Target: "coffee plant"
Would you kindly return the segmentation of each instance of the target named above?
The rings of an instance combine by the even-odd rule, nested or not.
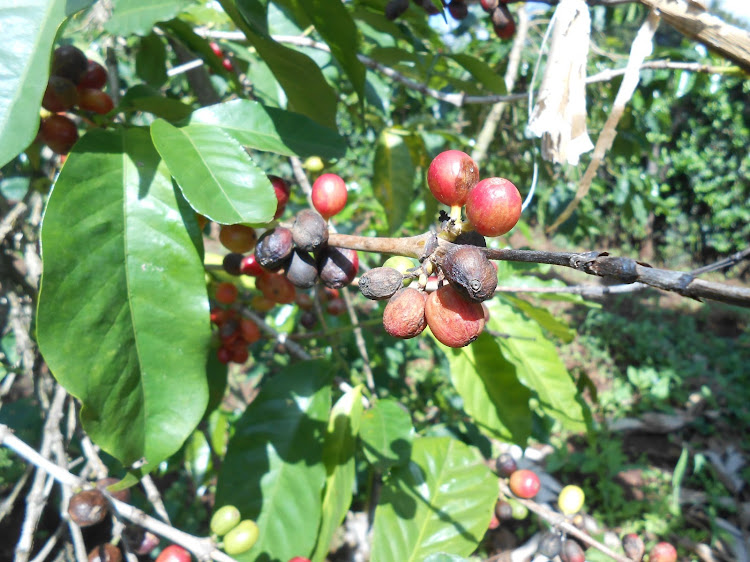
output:
[[[545,131],[541,145],[521,136],[527,120],[512,104],[549,102],[534,69],[545,48],[544,30],[572,9],[625,56],[636,43],[613,107],[612,76],[597,79],[589,126],[611,136],[637,84],[644,42],[651,51],[663,1],[562,0],[540,18],[522,2],[461,2],[382,0],[273,2],[178,0],[17,0],[0,6],[0,28],[7,32],[0,54],[0,328],[0,453],[2,503],[0,556],[20,560],[199,560],[433,562],[499,559],[492,532],[510,529],[520,538],[519,556],[581,562],[588,554],[618,560],[675,561],[677,537],[626,533],[614,544],[593,533],[584,490],[573,482],[563,487],[523,450],[557,435],[592,435],[596,425],[584,379],[572,376],[558,350],[574,333],[553,303],[592,308],[609,293],[657,289],[677,297],[749,307],[750,288],[700,276],[748,258],[725,214],[705,227],[706,239],[727,239],[720,247],[737,253],[692,272],[655,267],[617,251],[558,251],[544,231],[584,228],[613,201],[592,202],[604,181],[625,165],[634,178],[640,148],[626,155],[618,144],[606,169],[598,170],[613,142],[598,142],[587,169],[550,156],[550,144],[568,150],[564,136]],[[738,81],[750,64],[720,40],[694,36],[725,56],[654,65],[655,71]],[[660,179],[689,176],[692,145],[654,135],[638,141],[671,148],[680,165]],[[651,178],[638,198],[669,194],[651,213],[674,207],[680,187]],[[564,106],[552,121],[569,132],[586,123],[585,96],[581,115]],[[555,71],[555,55],[576,39],[554,36],[547,71]],[[722,131],[721,145],[735,157],[747,144]],[[622,136],[645,126],[629,107]],[[717,18],[712,24],[750,43],[747,33]],[[626,218],[598,215],[600,230]],[[585,274],[586,284],[570,286],[569,270]],[[747,178],[737,172],[735,191],[747,195]],[[696,188],[695,205],[710,201],[709,194]],[[605,67],[584,55],[592,73]],[[520,295],[544,292],[556,302]]]

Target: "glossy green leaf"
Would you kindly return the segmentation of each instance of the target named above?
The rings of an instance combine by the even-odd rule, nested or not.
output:
[[[271,220],[275,212],[277,203],[272,187],[264,172],[259,169],[236,140],[217,127],[194,126],[176,127],[159,118],[150,126],[154,144],[180,186],[185,197],[196,211],[221,224],[250,223],[265,223]]]
[[[120,109],[139,111],[153,114],[154,116],[159,117],[171,122],[177,122],[186,118],[192,113],[193,109],[189,106],[175,99],[155,95],[153,96],[143,96],[139,97],[133,96],[127,99],[123,98],[120,105]]]
[[[425,558],[424,562],[473,562],[469,559],[461,556],[443,553],[436,553],[438,554],[433,554]]]
[[[258,2],[247,0],[237,0],[236,4],[231,0],[220,0],[220,5],[255,48],[259,55],[268,66],[283,89],[288,99],[287,109],[307,116],[322,125],[334,129],[336,128],[336,114],[337,98],[336,94],[326,81],[321,70],[313,60],[305,54],[274,41],[258,21],[265,21],[265,7]],[[251,3],[254,19],[249,18],[246,10],[241,9]]]
[[[455,439],[444,437],[425,437],[414,440],[410,462],[405,466],[394,468],[384,486],[376,509],[373,536],[372,562],[422,562],[430,555],[438,553],[466,556],[475,550],[488,527],[497,498],[497,478],[487,467],[477,450]]]
[[[3,33],[3,40],[0,44],[0,168],[26,148],[35,138],[39,125],[39,109],[49,74],[50,56],[58,27],[65,17],[91,3],[87,1],[72,3],[68,0],[16,0],[0,2],[0,27]]]
[[[449,58],[455,61],[468,71],[474,79],[475,83],[479,83],[492,93],[502,95],[506,94],[507,90],[504,79],[484,61],[472,55],[463,53],[450,55]]]
[[[342,523],[351,504],[355,479],[355,463],[354,454],[362,413],[362,387],[355,387],[343,395],[332,408],[324,443],[323,460],[326,467],[327,475],[321,513],[322,517],[315,550],[311,558],[312,562],[322,562],[328,554],[331,540],[338,526]]]
[[[206,366],[206,370],[209,394],[209,398],[205,415],[210,415],[220,404],[226,391],[228,379],[228,365],[219,361],[216,352],[212,349],[208,355]]]
[[[341,66],[351,82],[360,100],[364,100],[364,90],[366,69],[357,56],[361,49],[359,33],[351,15],[341,0],[295,0],[301,5],[317,31],[330,48],[332,54]]]
[[[409,147],[406,141],[404,132],[391,129],[383,129],[377,141],[373,166],[373,189],[379,201],[385,209],[388,220],[389,230],[393,232],[398,229],[408,215],[411,202],[413,198],[415,176],[416,174]]]
[[[569,343],[575,338],[576,332],[561,318],[550,313],[548,309],[536,306],[523,299],[507,296],[503,297],[523,312],[526,316],[540,324],[547,331],[565,343]]]
[[[506,359],[516,366],[518,378],[525,386],[534,392],[544,412],[562,423],[564,427],[574,431],[585,430],[588,411],[576,389],[575,382],[563,364],[553,343],[545,337],[538,323],[523,317],[510,306],[501,302],[497,298],[487,302],[490,310],[489,328],[499,332],[509,334],[509,338],[498,338],[498,343]]]
[[[144,129],[109,131],[94,129],[82,138],[68,158],[50,196],[41,232],[44,269],[37,318],[37,338],[44,358],[58,381],[82,402],[81,419],[85,430],[99,446],[127,466],[145,457],[147,470],[176,451],[196,426],[205,411],[208,396],[205,367],[210,335],[207,297],[202,259],[191,235],[199,233],[193,213],[171,181],[170,176]]]
[[[316,155],[322,158],[340,158],[346,153],[346,142],[336,131],[320,125],[306,116],[275,108],[268,107],[250,100],[235,100],[202,108],[193,113],[190,124],[217,126],[244,145],[259,150],[272,152],[288,156],[308,157]]]
[[[531,392],[519,382],[516,372],[516,366],[504,359],[502,351],[495,339],[484,332],[477,340],[467,347],[455,349],[438,344],[444,351],[448,357],[452,382],[462,399],[465,411],[470,415],[475,423],[498,438],[523,445],[531,434],[532,416],[529,405]]]
[[[408,461],[414,433],[410,415],[395,399],[381,399],[370,408],[364,412],[360,429],[360,437],[365,455],[370,463],[378,469],[383,470],[393,466],[402,465]]]
[[[155,88],[161,87],[167,80],[166,57],[166,49],[162,40],[159,36],[152,32],[145,36],[140,40],[135,59],[136,71],[137,76],[150,85]]]
[[[323,488],[326,481],[326,468],[323,462],[323,446],[331,403],[330,389],[331,365],[324,360],[295,363],[265,382],[258,395],[238,421],[219,475],[216,494],[217,507],[229,504],[237,505],[244,518],[255,519],[260,529],[260,539],[248,553],[235,556],[239,560],[287,560],[296,555],[306,555],[313,551],[321,519]]]
[[[149,34],[156,23],[172,19],[190,4],[191,0],[114,0],[113,5],[114,10],[111,17],[104,26],[107,31],[115,35],[129,35],[133,34],[144,35]]]

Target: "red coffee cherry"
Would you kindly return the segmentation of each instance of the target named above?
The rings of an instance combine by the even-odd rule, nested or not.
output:
[[[240,332],[244,341],[248,344],[254,343],[260,339],[262,335],[260,329],[257,324],[253,321],[247,318],[242,318],[240,322]]]
[[[40,128],[40,136],[43,142],[49,146],[52,151],[58,154],[68,154],[78,139],[78,133],[76,125],[72,120],[63,115],[52,115],[42,120]]]
[[[344,207],[347,201],[347,190],[345,182],[340,176],[330,173],[326,173],[317,178],[313,184],[311,197],[314,208],[327,220],[331,217],[339,213]]]
[[[156,560],[156,562],[190,562],[192,558],[188,551],[182,547],[177,545],[169,545],[159,555]]]
[[[222,304],[231,304],[235,302],[238,296],[239,292],[237,288],[233,283],[227,282],[221,282],[216,286],[215,295],[216,300]]]
[[[78,103],[78,92],[74,83],[66,78],[55,76],[50,76],[42,101],[42,107],[53,112],[62,112],[68,110]]]
[[[255,247],[257,240],[257,234],[253,228],[242,224],[233,224],[231,225],[222,225],[219,235],[219,239],[222,245],[231,252],[242,254],[247,253]]]
[[[509,481],[509,486],[512,492],[518,497],[528,499],[533,498],[539,491],[541,487],[541,483],[539,477],[533,471],[526,469],[520,469],[511,474]]]
[[[483,10],[488,13],[492,13],[499,3],[499,0],[480,0],[480,4]]]
[[[491,18],[495,34],[500,38],[506,40],[512,38],[516,31],[516,27],[514,19],[506,4],[500,1],[497,7],[491,12]]]
[[[103,115],[108,113],[114,109],[114,102],[108,94],[99,89],[89,88],[79,89],[79,99],[78,104],[81,109],[94,112]]]
[[[273,187],[277,201],[277,208],[274,216],[274,220],[280,217],[283,212],[290,197],[291,188],[287,182],[278,176],[272,175],[267,176]]]
[[[215,42],[211,42],[210,41],[209,46],[212,51],[217,57],[221,57],[223,56],[223,52],[220,46]]]
[[[442,203],[449,206],[463,206],[471,189],[479,182],[479,168],[472,158],[464,152],[456,150],[448,150],[437,155],[432,161],[428,169],[427,177],[428,187],[435,198]]]
[[[71,45],[66,45],[56,48],[53,54],[51,65],[51,75],[58,76],[66,78],[77,85],[86,72],[88,67],[88,60],[85,54],[79,49]]]
[[[468,219],[473,225],[476,231],[485,236],[493,237],[507,233],[515,226],[521,215],[522,200],[517,188],[508,180],[504,178],[486,178],[478,183],[469,193],[466,202],[466,214]]]
[[[296,295],[296,291],[294,286],[285,276],[278,274],[270,274],[256,279],[256,288],[262,292],[265,297],[274,302],[280,304],[288,304],[293,303]]]
[[[83,75],[78,83],[78,87],[81,88],[103,89],[106,84],[108,75],[106,69],[100,64],[92,60],[88,60],[86,72]]]
[[[667,542],[659,542],[651,550],[649,556],[649,562],[677,562],[677,552],[674,546]]]
[[[463,1],[456,0],[452,0],[448,6],[448,10],[451,15],[454,19],[459,20],[465,19],[468,15],[468,8],[467,4]]]
[[[242,274],[256,277],[265,275],[265,274],[269,273],[261,267],[257,260],[255,254],[250,254],[243,257],[242,261],[240,265],[240,270]]]
[[[391,297],[383,312],[383,324],[387,333],[394,337],[405,339],[413,338],[421,333],[427,325],[425,314],[425,309],[427,297],[423,291],[411,288],[402,288]]]
[[[230,348],[222,346],[217,351],[217,357],[218,361],[224,364],[229,363],[232,359],[232,351]]]
[[[451,285],[445,285],[427,297],[425,312],[427,323],[436,339],[447,346],[456,348],[465,346],[477,339],[484,328],[484,313],[480,303],[467,301]]]

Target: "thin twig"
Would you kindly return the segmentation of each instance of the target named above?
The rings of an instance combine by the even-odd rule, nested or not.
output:
[[[171,524],[166,508],[158,489],[150,475],[146,474],[140,481],[148,499],[161,519],[167,523]]]
[[[366,346],[359,320],[350,295],[348,291],[344,288],[341,293],[345,303],[352,324],[355,341],[359,353],[363,360],[363,368],[365,375],[365,380],[368,388],[373,394],[375,391],[375,386],[374,379]]]

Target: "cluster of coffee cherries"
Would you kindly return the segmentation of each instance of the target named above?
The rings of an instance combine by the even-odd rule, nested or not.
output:
[[[76,109],[103,115],[113,110],[114,104],[110,96],[102,90],[107,83],[107,71],[102,65],[90,59],[79,49],[71,45],[57,47],[53,54],[49,78],[42,102],[42,107],[52,113],[41,120],[39,132],[39,138],[54,152],[62,155],[67,154],[78,139],[78,132],[76,123],[64,113]]]
[[[215,42],[210,42],[209,46],[212,51],[218,58],[222,59],[222,65],[224,69],[230,72],[234,71],[234,67],[232,62],[230,58],[226,55],[219,45]]]
[[[486,247],[484,236],[497,236],[508,233],[520,219],[521,199],[517,189],[508,179],[493,177],[479,180],[479,168],[471,157],[459,150],[448,150],[436,156],[428,168],[427,181],[431,193],[442,203],[451,207],[450,216],[446,217],[439,236],[455,244],[438,258],[430,256],[423,263],[420,271],[395,268],[388,264],[371,270],[360,277],[359,288],[365,297],[376,300],[389,299],[383,314],[383,323],[386,331],[392,336],[404,339],[415,337],[428,326],[437,340],[449,347],[463,347],[476,340],[484,329],[488,313],[482,303],[493,296],[497,285],[497,268],[479,247]],[[442,286],[428,295],[424,289],[429,276],[435,273]],[[415,275],[420,277],[420,288],[402,287],[403,283]],[[462,210],[465,206],[467,220],[462,220]]]
[[[509,39],[514,35],[516,28],[515,21],[504,0],[480,0],[481,8],[489,14],[495,34],[502,39]],[[442,0],[443,5],[454,20],[463,20],[468,16],[469,10],[465,0]],[[386,19],[394,20],[403,14],[409,7],[409,0],[389,0],[385,8]],[[429,15],[439,14],[442,10],[431,0],[411,0]]]
[[[109,513],[109,501],[102,490],[119,481],[115,478],[104,478],[97,481],[94,488],[81,490],[73,495],[69,501],[68,512],[71,521],[82,527],[91,527],[103,522]],[[130,548],[135,554],[144,555],[148,554],[157,547],[160,541],[156,535],[140,527],[134,526],[125,527],[124,535]],[[88,552],[88,562],[120,562],[123,558],[120,548],[112,542],[106,542],[97,545]],[[126,489],[120,491],[108,492],[111,497],[119,501],[128,502],[130,498],[130,491]]]
[[[312,328],[316,322],[312,298],[297,289],[310,289],[320,281],[325,289],[319,293],[327,312],[332,315],[341,315],[345,310],[345,304],[338,290],[351,283],[358,271],[359,261],[357,251],[328,246],[328,220],[346,207],[347,189],[341,176],[329,173],[319,176],[312,185],[311,198],[314,209],[305,209],[297,213],[292,221],[268,229],[259,237],[252,227],[239,224],[221,226],[219,240],[228,251],[223,260],[223,269],[233,276],[246,275],[255,277],[255,288],[261,292],[250,299],[249,305],[255,311],[265,313],[278,304],[297,303],[303,311],[299,322],[306,328]],[[244,363],[248,358],[248,346],[262,337],[258,326],[248,318],[243,318],[235,306],[239,293],[237,286],[230,282],[217,283],[214,292],[215,305],[211,310],[211,320],[218,328],[221,345],[216,353],[221,362]],[[290,185],[278,176],[269,176],[277,197],[276,219],[281,216],[289,199]]]
[[[248,519],[242,520],[239,509],[233,505],[225,505],[214,512],[210,522],[210,529],[216,538],[223,536],[222,547],[225,552],[230,555],[234,555],[241,554],[249,550],[257,541],[259,534],[259,530],[255,521]]]
[[[501,497],[496,504],[494,515],[489,529],[495,529],[505,521],[516,519],[524,519],[528,514],[528,509],[518,502],[518,498],[526,500],[533,499],[541,489],[540,477],[534,471],[527,469],[519,469],[514,459],[510,454],[504,453],[496,459],[495,470],[501,478],[507,478],[507,484],[514,497]],[[563,535],[559,530],[552,529],[542,534],[536,552],[551,560],[558,556],[562,562],[585,562],[585,549],[589,546],[575,537]],[[583,528],[583,519],[579,514],[585,502],[585,492],[577,485],[565,485],[557,496],[557,507],[570,523],[579,528]],[[645,553],[645,546],[643,541],[637,534],[629,533],[622,538],[623,549],[627,557],[636,562],[641,562]],[[649,553],[649,562],[677,562],[677,552],[673,545],[667,542],[658,542]]]

